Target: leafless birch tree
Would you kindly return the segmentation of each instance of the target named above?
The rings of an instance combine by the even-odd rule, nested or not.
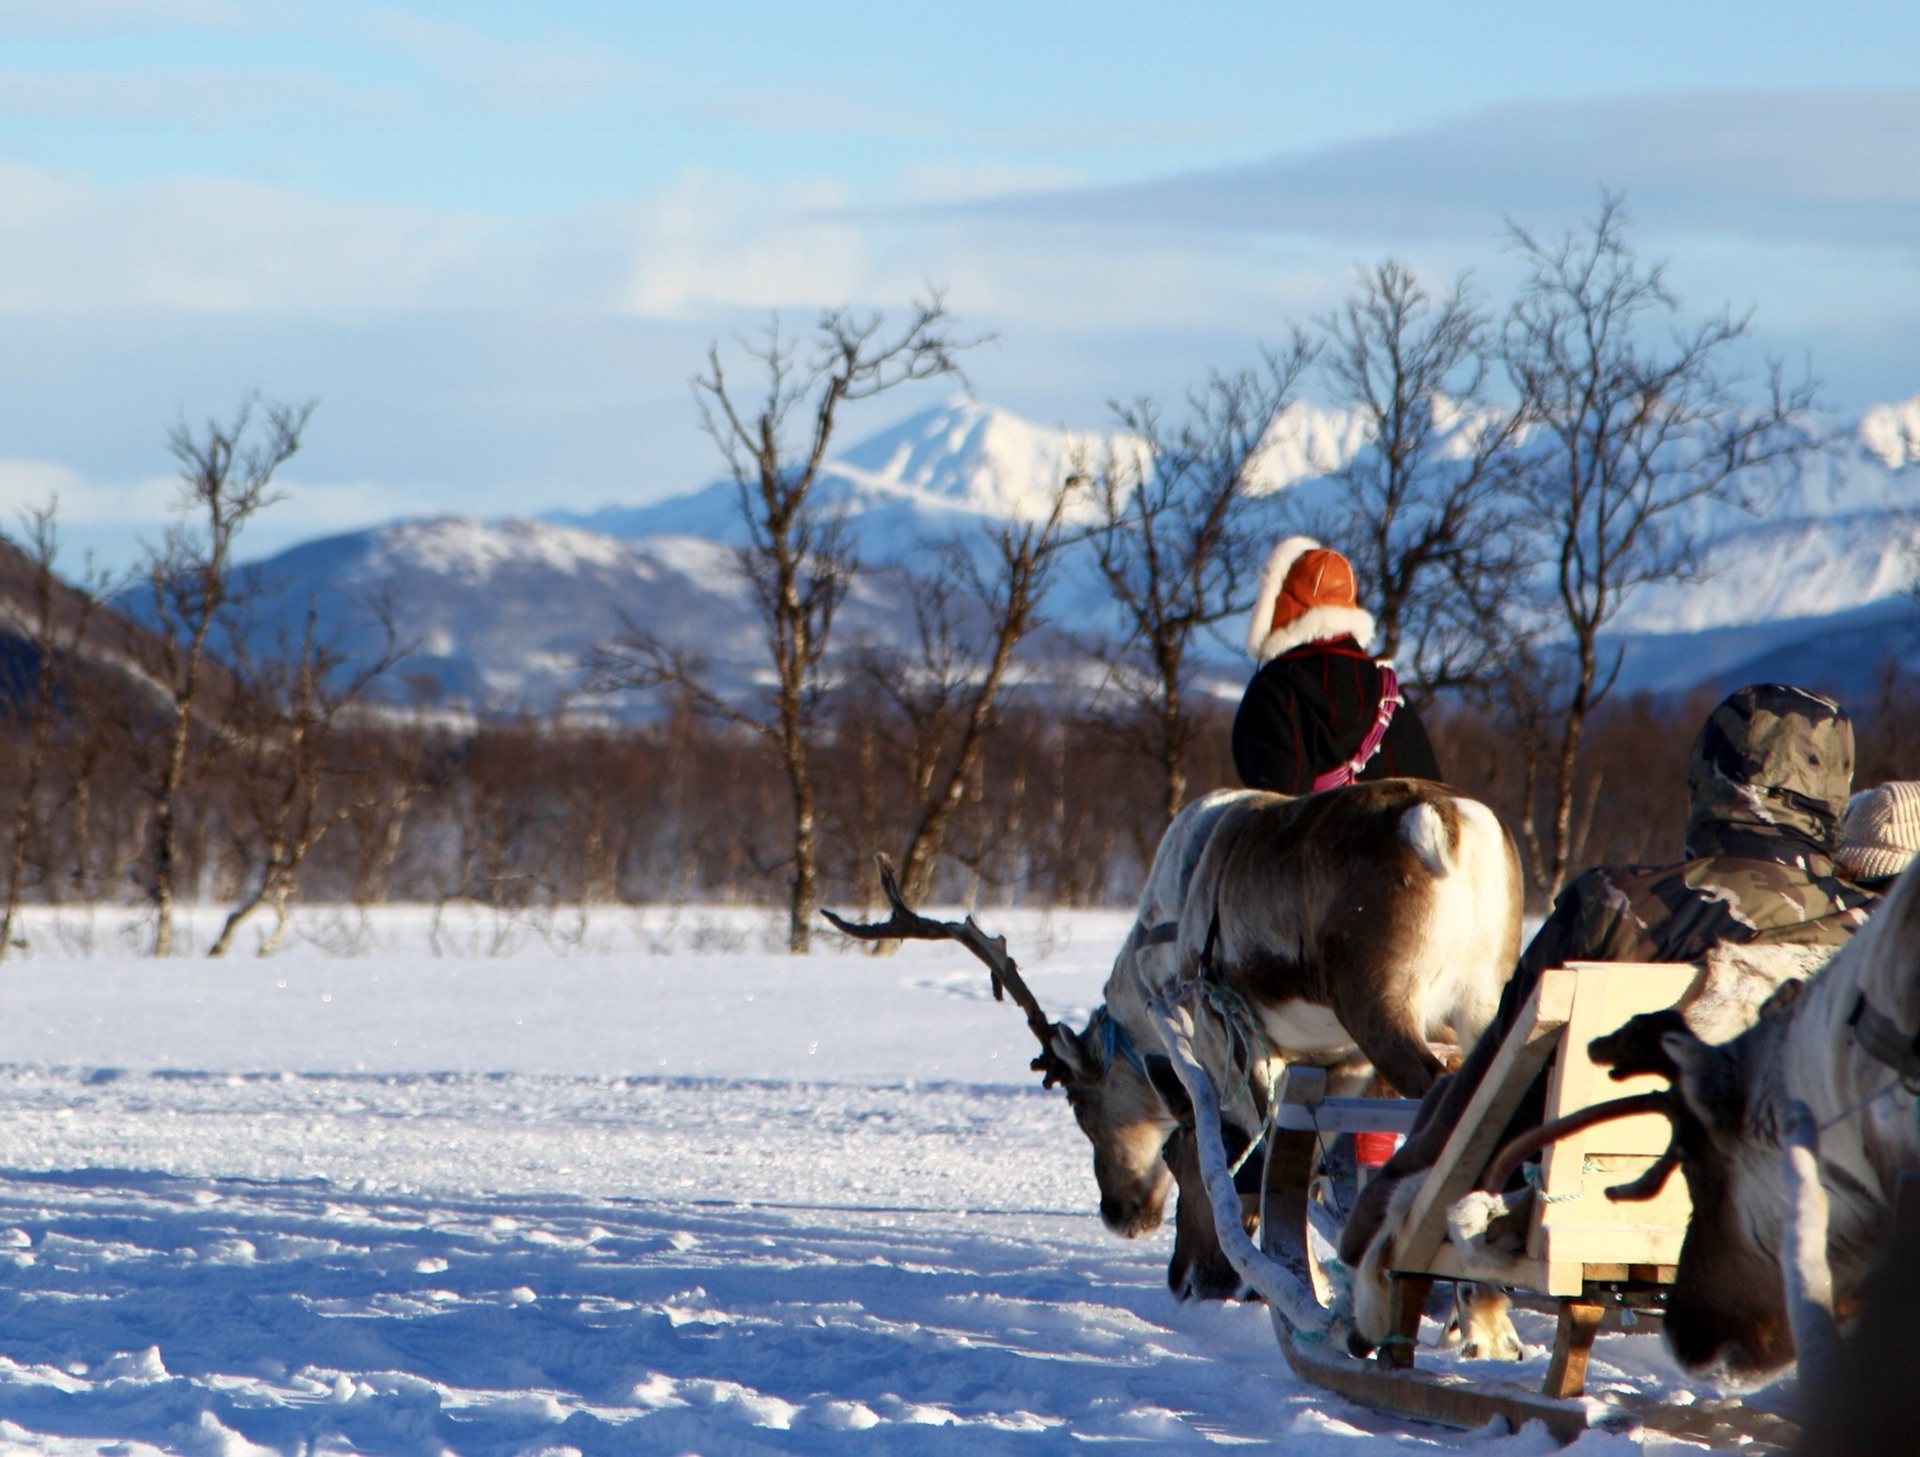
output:
[[[1515,226],[1511,236],[1531,273],[1505,325],[1501,357],[1527,415],[1529,435],[1517,484],[1543,584],[1536,623],[1546,641],[1512,666],[1516,714],[1523,728],[1528,809],[1521,828],[1537,884],[1549,896],[1559,893],[1576,855],[1575,787],[1583,730],[1617,676],[1619,656],[1608,661],[1600,637],[1631,591],[1647,583],[1687,579],[1702,569],[1702,509],[1716,503],[1761,504],[1777,479],[1818,443],[1800,424],[1812,404],[1812,382],[1789,387],[1773,366],[1757,403],[1748,403],[1731,357],[1748,332],[1748,319],[1724,311],[1697,323],[1685,320],[1659,265],[1643,265],[1626,239],[1627,218],[1618,200],[1608,196],[1589,227],[1546,242]],[[1543,782],[1549,800],[1544,835],[1531,796]]]
[[[226,424],[210,419],[199,433],[183,422],[170,434],[169,447],[180,472],[179,519],[149,553],[145,574],[153,628],[145,667],[161,698],[152,719],[136,704],[125,723],[136,770],[152,803],[152,824],[143,886],[155,914],[153,956],[172,955],[183,791],[220,735],[208,715],[210,696],[231,692],[230,678],[215,660],[216,632],[231,627],[231,613],[247,590],[235,566],[235,542],[253,516],[281,498],[271,485],[276,470],[295,454],[314,405],[264,403],[249,396]]]
[[[46,505],[23,512],[24,541],[16,547],[29,571],[26,620],[17,623],[33,652],[33,677],[27,709],[27,741],[25,758],[15,766],[11,788],[17,794],[8,859],[4,911],[0,913],[0,960],[14,944],[15,927],[29,859],[41,835],[41,795],[56,726],[62,711],[62,698],[72,686],[75,668],[100,598],[109,583],[88,564],[77,589],[62,582],[54,571],[58,554],[57,501]]]
[[[914,800],[906,839],[899,859],[899,879],[908,900],[917,904],[929,895],[946,845],[947,831],[982,760],[989,735],[998,722],[1002,696],[1020,644],[1038,627],[1056,556],[1066,538],[1066,511],[1085,482],[1072,476],[1056,488],[1046,517],[1007,524],[992,531],[993,558],[984,570],[963,542],[948,543],[936,570],[913,583],[916,632],[911,654],[868,654],[862,667],[905,730],[898,745]]]
[[[1257,529],[1254,470],[1314,353],[1306,339],[1297,333],[1287,350],[1265,352],[1260,367],[1214,376],[1188,396],[1188,419],[1171,426],[1150,399],[1115,409],[1118,425],[1137,442],[1111,447],[1095,481],[1096,522],[1092,534],[1099,567],[1129,639],[1112,679],[1143,739],[1141,746],[1161,770],[1164,818],[1169,822],[1187,799],[1189,750],[1196,724],[1188,696],[1192,649],[1199,634],[1249,606],[1265,538]]]
[[[1363,446],[1332,478],[1339,496],[1302,525],[1349,554],[1379,629],[1376,651],[1398,663],[1410,686],[1424,698],[1442,690],[1484,686],[1500,658],[1497,625],[1522,577],[1524,536],[1516,528],[1510,457],[1523,414],[1515,406],[1494,404],[1487,387],[1496,341],[1487,312],[1462,280],[1436,298],[1404,263],[1390,259],[1359,274],[1356,290],[1339,312],[1323,320],[1322,374],[1330,386],[1330,404],[1354,412],[1363,427]]]
[[[914,306],[904,324],[892,329],[880,313],[826,312],[807,339],[789,337],[775,316],[762,341],[740,345],[759,379],[744,390],[728,375],[718,344],[710,348],[707,370],[693,380],[705,432],[714,440],[738,489],[739,512],[748,540],[738,558],[763,623],[774,682],[767,701],[750,706],[730,701],[713,690],[700,664],[681,648],[628,621],[620,635],[595,649],[586,666],[588,684],[599,691],[677,687],[702,713],[748,727],[771,744],[782,765],[791,801],[790,950],[808,951],[819,893],[814,756],[832,629],[858,565],[854,544],[838,509],[815,494],[842,409],[909,383],[959,374],[958,354],[970,342],[957,337],[938,294]]]
[[[228,953],[242,924],[263,905],[274,914],[274,925],[260,941],[259,955],[269,955],[283,942],[306,860],[328,833],[373,805],[375,795],[391,788],[367,765],[355,764],[343,750],[341,729],[370,686],[405,656],[389,612],[380,613],[384,649],[350,669],[346,655],[320,638],[317,606],[309,604],[298,644],[264,662],[242,649],[236,654],[237,694],[227,727],[238,811],[231,829],[236,860],[250,867],[250,883],[207,954],[216,958]]]

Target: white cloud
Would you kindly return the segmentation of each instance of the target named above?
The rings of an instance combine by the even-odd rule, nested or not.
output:
[[[54,504],[61,543],[61,568],[72,575],[85,553],[94,552],[105,569],[122,572],[139,560],[141,541],[157,542],[173,517],[181,486],[174,475],[158,475],[120,480],[94,479],[66,465],[50,461],[0,458],[0,529],[17,536],[22,513]],[[381,480],[311,480],[284,473],[275,483],[284,496],[247,527],[240,549],[249,560],[267,556],[301,541],[370,523],[447,510],[448,502],[427,489]]]
[[[521,105],[534,101],[577,100],[604,95],[635,79],[635,67],[605,48],[549,39],[495,36],[472,28],[389,9],[373,13],[368,29],[378,39],[416,54],[449,80],[472,91],[479,99]]]
[[[262,117],[279,115],[301,104],[319,103],[334,112],[364,115],[381,108],[391,111],[397,102],[393,94],[355,87],[314,72],[283,67],[257,67],[244,70],[169,66],[131,73],[0,69],[0,114],[41,120],[185,123],[204,128],[258,125]]]
[[[1010,163],[994,159],[967,162],[935,161],[920,163],[907,168],[901,179],[902,202],[928,204],[951,203],[1065,189],[1083,184],[1084,177],[1070,169],[1046,163]]]
[[[1258,162],[1112,187],[985,205],[997,217],[1118,222],[1148,218],[1186,233],[1246,232],[1313,236],[1356,243],[1493,237],[1505,216],[1557,225],[1591,214],[1602,186],[1625,195],[1635,214],[1661,230],[1772,241],[1911,246],[1920,240],[1920,89],[1662,95],[1510,104],[1397,135],[1345,142]]]
[[[106,188],[17,164],[0,163],[0,309],[19,311],[320,312],[445,306],[487,296],[523,302],[530,288],[523,239],[502,221],[478,215],[334,200],[232,180],[190,178]]]
[[[687,173],[637,210],[634,220],[634,261],[622,301],[627,311],[648,317],[693,317],[719,310],[831,305],[866,300],[885,288],[883,273],[859,224],[844,214],[845,193],[829,183],[797,184],[771,189],[747,181],[695,171]]]
[[[97,505],[85,479],[65,465],[47,461],[0,459],[0,523],[10,532],[22,513],[56,503],[62,516],[71,516],[76,509],[84,513]]]

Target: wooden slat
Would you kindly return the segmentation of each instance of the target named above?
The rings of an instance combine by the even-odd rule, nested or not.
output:
[[[1664,1080],[1650,1074],[1615,1083],[1606,1069],[1594,1066],[1586,1053],[1590,1041],[1616,1030],[1633,1016],[1670,1007],[1683,996],[1699,974],[1690,964],[1575,963],[1567,968],[1576,975],[1575,990],[1563,1041],[1569,1053],[1557,1060],[1549,1085],[1547,1118],[1555,1118],[1609,1098],[1664,1088]],[[1667,1148],[1671,1130],[1666,1120],[1656,1114],[1601,1125],[1559,1141],[1547,1155],[1544,1177],[1549,1191],[1577,1188],[1581,1156],[1588,1152],[1660,1154]]]
[[[1606,1313],[1606,1307],[1598,1302],[1576,1299],[1562,1301],[1559,1313],[1555,1347],[1543,1387],[1545,1396],[1562,1399],[1575,1398],[1582,1394],[1591,1349]]]
[[[1549,1230],[1546,1263],[1550,1281],[1544,1293],[1559,1295],[1578,1294],[1580,1281],[1592,1279],[1626,1279],[1629,1265],[1676,1265],[1687,1227],[1665,1224],[1562,1226]],[[1620,1273],[1594,1273],[1602,1265]]]
[[[1427,1269],[1446,1240],[1446,1210],[1474,1188],[1498,1144],[1510,1118],[1538,1072],[1556,1048],[1571,1010],[1576,975],[1566,968],[1547,969],[1524,1006],[1408,1212],[1405,1236],[1398,1242],[1396,1264],[1411,1270]]]
[[[1442,1246],[1428,1264],[1426,1273],[1430,1273],[1441,1279],[1489,1281],[1525,1289],[1544,1290],[1547,1277],[1547,1268],[1544,1262],[1525,1255],[1517,1255],[1495,1267],[1484,1258],[1470,1271],[1461,1260],[1457,1247],[1449,1243]]]
[[[1633,1181],[1656,1161],[1647,1155],[1589,1154],[1583,1162],[1583,1183],[1561,1193],[1578,1193],[1578,1198],[1562,1198],[1543,1212],[1536,1226],[1548,1235],[1561,1226],[1589,1228],[1616,1225],[1671,1225],[1683,1229],[1690,1218],[1691,1207],[1683,1176],[1676,1172],[1656,1197],[1641,1201],[1614,1201],[1606,1198],[1606,1189]]]
[[[1544,1155],[1542,1185],[1546,1198],[1537,1201],[1527,1252],[1549,1268],[1548,1294],[1576,1295],[1584,1278],[1581,1265],[1675,1262],[1691,1211],[1683,1182],[1676,1176],[1654,1201],[1622,1204],[1607,1200],[1605,1189],[1631,1181],[1668,1147],[1672,1129],[1665,1118],[1649,1115],[1600,1125],[1556,1142]],[[1673,1006],[1699,976],[1691,965],[1574,963],[1567,968],[1575,977],[1572,1005],[1549,1084],[1547,1118],[1557,1118],[1605,1099],[1665,1087],[1664,1080],[1648,1074],[1618,1083],[1587,1057],[1588,1044],[1636,1015]]]

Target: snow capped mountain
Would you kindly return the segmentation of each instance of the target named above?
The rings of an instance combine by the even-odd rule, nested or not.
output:
[[[624,615],[670,633],[683,633],[724,651],[744,653],[753,641],[754,623],[745,588],[733,571],[734,552],[723,544],[697,538],[663,537],[637,543],[535,520],[486,521],[443,516],[305,543],[261,565],[260,578],[271,590],[261,616],[284,626],[311,600],[350,652],[372,652],[381,641],[377,609],[390,610],[398,635],[414,648],[399,670],[403,680],[425,681],[451,700],[497,711],[545,711],[579,686],[579,662],[591,645],[617,631]]]
[[[945,531],[975,520],[1039,519],[1049,510],[1051,490],[1073,472],[1097,467],[1109,452],[1130,450],[1132,442],[1120,433],[1101,435],[1040,426],[965,396],[956,396],[865,439],[825,465],[815,492],[820,500],[846,508],[864,545],[890,558],[923,538],[926,524]],[[631,540],[673,533],[731,542],[741,540],[737,486],[724,479],[680,497],[635,507],[608,507],[589,513],[550,511],[545,520]]]
[[[1920,394],[1905,401],[1874,406],[1863,413],[1858,430],[1858,440],[1861,448],[1890,471],[1920,465]]]
[[[999,519],[1036,520],[1047,515],[1054,486],[1076,471],[1095,470],[1110,451],[1127,451],[1133,443],[1123,434],[1098,435],[1043,427],[961,395],[920,413],[857,444],[834,463],[833,476],[844,499],[867,508],[902,499],[927,508],[962,511]]]
[[[1791,478],[1763,485],[1756,511],[1722,503],[1704,506],[1694,520],[1706,542],[1700,580],[1647,585],[1635,593],[1612,624],[1612,635],[1625,649],[1623,687],[1675,692],[1700,684],[1780,678],[1827,686],[1845,696],[1867,692],[1888,659],[1920,668],[1920,639],[1912,593],[1920,574],[1920,395],[1903,402],[1874,406],[1853,422],[1827,423],[1827,448],[1808,458]]]
[[[277,605],[267,615],[285,627],[312,596],[353,645],[378,641],[366,603],[389,602],[403,639],[418,644],[402,671],[474,706],[542,710],[577,688],[580,655],[628,618],[703,654],[721,683],[742,689],[755,679],[765,647],[733,550],[741,539],[736,486],[723,480],[679,497],[646,505],[496,522],[453,517],[407,522],[305,544],[262,564]],[[1920,559],[1920,397],[1866,411],[1792,479],[1762,484],[1760,511],[1720,504],[1701,507],[1693,521],[1709,542],[1703,580],[1650,585],[1631,598],[1612,629],[1625,654],[1621,687],[1668,691],[1777,673],[1859,692],[1889,655],[1920,666],[1920,640],[1907,594]],[[844,510],[866,566],[913,563],[931,543],[1040,513],[1065,475],[1137,447],[1131,438],[1044,427],[964,396],[916,414],[857,443],[826,466],[818,491]],[[1344,413],[1299,405],[1283,416],[1256,469],[1263,492],[1332,492],[1329,476],[1365,446],[1360,423]],[[884,572],[864,578],[842,612],[838,640],[896,640],[906,620],[898,581]],[[1083,561],[1061,573],[1052,612],[1085,628],[1109,619],[1097,584]],[[1465,415],[1443,422],[1453,450],[1467,451],[1477,422]],[[1822,647],[1844,638],[1844,654]]]

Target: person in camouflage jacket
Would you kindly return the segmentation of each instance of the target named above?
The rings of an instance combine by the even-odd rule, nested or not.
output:
[[[1522,954],[1494,1019],[1457,1070],[1429,1089],[1412,1134],[1363,1193],[1342,1231],[1340,1255],[1356,1264],[1385,1217],[1394,1185],[1433,1165],[1544,970],[1573,961],[1692,962],[1721,942],[1839,946],[1863,923],[1877,896],[1838,875],[1832,857],[1851,784],[1854,750],[1851,721],[1834,700],[1791,686],[1768,684],[1740,688],[1714,709],[1695,740],[1689,766],[1689,813],[1683,862],[1665,867],[1601,866],[1582,873],[1557,897],[1552,912]],[[1544,1114],[1546,1076],[1541,1074],[1501,1140],[1538,1125]]]

